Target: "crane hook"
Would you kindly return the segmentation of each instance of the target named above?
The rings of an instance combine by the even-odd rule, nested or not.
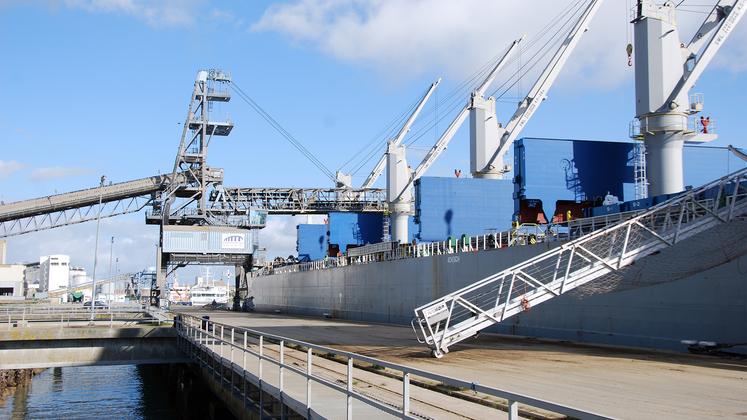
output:
[[[633,47],[631,43],[628,43],[626,47],[626,50],[628,58],[628,66],[632,66],[632,59]]]

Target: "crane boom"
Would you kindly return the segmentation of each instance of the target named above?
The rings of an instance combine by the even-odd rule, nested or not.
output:
[[[693,58],[695,61],[690,72],[686,71],[670,95],[664,106],[668,106],[680,96],[690,91],[730,34],[747,10],[747,0],[720,0],[701,25],[687,48],[692,54],[685,58],[685,62]],[[702,53],[697,54],[702,48]],[[712,32],[714,36],[709,36]]]
[[[446,148],[448,144],[461,126],[469,113],[469,108],[471,104],[471,99],[459,113],[433,147],[429,151],[416,169],[410,183],[422,176]],[[523,37],[512,42],[508,49],[478,88],[474,91],[472,95],[484,95],[485,91],[495,78],[496,74],[500,71],[510,57],[523,39]]]
[[[526,124],[530,120],[546,97],[548,92],[563,68],[568,58],[579,42],[582,34],[587,30],[590,22],[598,10],[603,0],[592,0],[581,15],[578,21],[550,61],[525,98],[520,103],[515,113],[506,125],[506,129],[501,138],[499,147],[493,155],[488,165],[495,165],[496,161],[504,156],[509,147],[518,136]]]
[[[440,78],[432,84],[421,99],[413,112],[402,127],[396,137],[392,140],[392,144],[399,146],[404,138],[410,130],[413,123],[435,90],[441,82],[441,78]],[[382,155],[377,163],[362,185],[362,189],[371,188],[383,171],[386,164],[386,153],[382,154]]]

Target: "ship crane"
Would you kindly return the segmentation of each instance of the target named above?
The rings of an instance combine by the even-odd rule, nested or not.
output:
[[[632,138],[644,141],[646,152],[646,164],[649,187],[649,196],[676,193],[684,190],[683,163],[683,147],[685,142],[710,142],[718,136],[690,118],[703,110],[702,95],[687,96],[695,83],[741,19],[747,7],[745,0],[721,0],[717,2],[687,45],[680,40],[676,19],[676,6],[670,0],[661,5],[652,0],[638,0],[633,22],[635,38],[635,58],[636,120],[631,133]]]
[[[503,163],[503,158],[511,145],[546,98],[548,91],[559,75],[568,58],[579,42],[582,34],[587,30],[590,22],[600,7],[602,0],[592,0],[582,12],[579,18],[566,37],[524,99],[520,101],[517,109],[505,127],[499,124],[495,110],[495,99],[483,97],[487,89],[494,80],[497,74],[517,48],[522,39],[515,40],[487,77],[477,89],[473,91],[467,105],[463,108],[412,173],[407,166],[404,147],[390,147],[387,154],[389,159],[388,197],[393,223],[393,241],[408,242],[407,222],[412,198],[411,185],[426,172],[443,152],[468,116],[470,116],[470,169],[474,178],[500,179],[511,168]]]
[[[388,146],[390,145],[396,147],[400,145],[410,130],[417,117],[441,81],[441,77],[439,79],[432,83],[412,113],[401,128],[395,138],[388,142]],[[365,180],[360,188],[364,189],[371,188],[383,171],[386,165],[387,154],[384,153]]]

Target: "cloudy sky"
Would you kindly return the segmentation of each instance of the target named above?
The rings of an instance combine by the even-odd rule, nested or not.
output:
[[[382,147],[387,125],[406,110],[434,79],[445,79],[413,130],[418,139],[409,149],[410,162],[417,162],[467,97],[457,89],[479,68],[501,53],[512,40],[525,34],[525,46],[505,76],[532,57],[532,45],[540,46],[566,20],[554,18],[572,10],[578,0],[412,0],[408,1],[358,0],[215,1],[197,0],[0,0],[0,50],[3,56],[0,77],[5,81],[0,109],[1,144],[0,163],[0,200],[6,202],[95,186],[103,173],[114,183],[170,171],[196,72],[202,68],[221,68],[232,72],[234,81],[331,169],[355,170],[354,183],[361,183]],[[546,101],[524,132],[525,136],[623,140],[634,115],[633,72],[626,62],[625,47],[630,39],[629,0],[606,0]],[[328,186],[331,182],[246,105],[236,98],[220,110],[237,125],[231,136],[211,143],[210,165],[225,168],[226,186]],[[706,94],[706,109],[722,134],[716,145],[747,145],[738,125],[747,78],[747,24],[741,23],[695,89]],[[144,225],[142,213],[103,221],[99,257],[108,262],[110,237],[115,236],[114,254],[121,271],[138,270],[155,262],[156,227]],[[85,224],[10,239],[8,256],[11,261],[32,261],[42,254],[69,253],[76,265],[92,266],[95,223]],[[260,238],[273,256],[294,254],[296,223],[306,218],[273,217]],[[429,175],[450,175],[454,168],[469,168],[467,131],[461,130]],[[685,0],[679,14],[684,40],[689,38],[711,0]],[[499,98],[499,119],[504,121],[533,82],[531,72]]]

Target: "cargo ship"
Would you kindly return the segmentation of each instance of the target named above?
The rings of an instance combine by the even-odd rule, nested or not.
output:
[[[251,287],[257,309],[357,320],[412,325],[415,335],[430,346],[435,357],[442,357],[450,346],[486,330],[505,334],[674,350],[720,350],[730,348],[747,353],[747,246],[745,154],[735,149],[711,145],[718,136],[711,118],[703,115],[703,94],[689,92],[746,10],[746,1],[716,2],[691,41],[682,41],[677,26],[677,4],[638,0],[631,11],[634,38],[627,47],[628,65],[635,67],[636,114],[628,129],[628,140],[610,141],[518,137],[520,132],[546,97],[547,92],[601,3],[593,0],[580,7],[580,17],[507,123],[498,122],[495,97],[484,97],[488,86],[521,39],[515,41],[471,93],[468,102],[414,171],[408,166],[402,138],[439,81],[435,81],[362,186],[369,187],[387,165],[388,214],[330,213],[326,224],[298,226],[298,259],[305,262],[265,268],[253,274]],[[451,178],[423,176],[469,116],[471,177],[462,177],[459,168]],[[347,179],[338,173],[339,185]]]
[[[594,207],[583,220],[600,220],[635,211],[638,206],[652,206],[655,199],[635,199],[636,142],[628,141],[607,141],[525,138],[514,143],[514,179],[506,180],[424,177],[415,185],[416,205],[411,245],[370,252],[368,242],[380,242],[375,227],[381,226],[381,215],[330,214],[326,224],[298,226],[298,253],[301,258],[313,261],[258,271],[250,280],[256,309],[304,315],[409,325],[414,317],[412,309],[563,244],[563,234],[546,236],[533,245],[511,236],[511,217],[530,197],[548,212],[547,220],[564,218],[568,202],[600,202],[605,196],[616,195],[621,204]],[[747,341],[747,222],[735,221],[705,232],[640,261],[621,273],[616,282],[591,283],[491,327],[489,331],[513,335],[606,344],[686,351],[692,341],[737,345]],[[685,146],[685,158],[692,170],[686,172],[687,187],[700,185],[746,166],[744,162],[724,147]],[[331,258],[341,251],[346,257]]]

